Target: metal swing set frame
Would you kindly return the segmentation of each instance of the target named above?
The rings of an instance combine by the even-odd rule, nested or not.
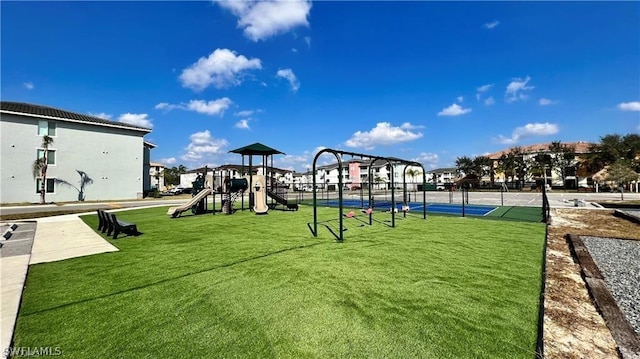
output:
[[[422,216],[426,220],[426,196],[424,192],[424,183],[426,183],[426,172],[424,167],[420,162],[406,160],[394,157],[386,157],[360,153],[325,148],[317,153],[314,158],[312,175],[313,179],[313,222],[307,225],[315,238],[318,234],[318,224],[324,225],[334,236],[339,241],[343,241],[345,228],[343,222],[344,216],[343,193],[343,169],[342,156],[350,156],[354,158],[358,157],[363,160],[367,159],[370,160],[368,168],[368,203],[372,210],[373,194],[371,189],[373,184],[372,177],[372,168],[375,162],[380,160],[385,161],[390,170],[391,183],[391,223],[390,227],[395,227],[397,204],[395,198],[394,165],[399,164],[405,164],[402,177],[403,183],[403,206],[407,206],[407,194],[406,171],[409,166],[419,166],[422,170],[423,195]],[[330,226],[318,221],[317,206],[317,160],[325,153],[333,154],[336,158],[338,165],[338,200],[339,226],[337,234]],[[373,211],[367,211],[369,218],[369,225],[373,225]]]

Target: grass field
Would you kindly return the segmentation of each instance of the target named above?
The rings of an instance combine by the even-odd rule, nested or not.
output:
[[[319,228],[319,238],[312,237],[305,224],[312,219],[311,208],[304,206],[297,212],[270,211],[268,215],[257,216],[247,211],[228,216],[211,214],[170,219],[164,207],[120,212],[117,217],[137,224],[143,236],[110,240],[121,251],[30,267],[16,330],[14,347],[60,347],[65,357],[182,358],[222,357],[227,358],[347,358],[535,358],[544,233],[544,224],[441,216],[398,220],[396,229],[381,225],[360,227],[355,219],[344,220],[348,228],[344,243],[336,243],[327,229]],[[322,208],[319,212],[323,219],[331,218],[337,211]],[[94,229],[97,225],[96,215],[82,217]]]

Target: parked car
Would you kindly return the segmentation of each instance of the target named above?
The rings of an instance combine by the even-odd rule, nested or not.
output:
[[[171,195],[190,194],[192,189],[192,188],[178,186],[168,191]]]

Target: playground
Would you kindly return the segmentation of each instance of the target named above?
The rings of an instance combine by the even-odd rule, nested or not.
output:
[[[117,213],[118,221],[137,225],[143,235],[112,238],[107,233],[97,232],[119,251],[30,266],[13,342],[16,347],[50,346],[63,348],[65,357],[106,357],[118,353],[128,357],[408,357],[435,358],[486,357],[535,358],[539,342],[538,332],[545,236],[540,207],[484,206],[469,204],[463,192],[461,204],[428,203],[424,195],[409,202],[406,191],[380,195],[371,191],[357,200],[344,196],[341,181],[335,197],[323,199],[315,189],[307,203],[278,192],[266,175],[253,172],[252,155],[260,155],[264,164],[278,150],[253,145],[236,150],[250,159],[246,173],[235,179],[224,173],[208,178],[206,171],[195,180],[193,198],[177,206],[139,209]],[[416,163],[395,158],[371,157],[367,159],[408,166]],[[99,228],[98,214],[80,217],[91,229]],[[341,169],[341,151],[324,149],[337,157]]]
[[[116,252],[35,265],[30,268],[14,339],[14,346],[59,346],[67,357],[108,357],[116,353],[128,357],[409,357],[438,358],[481,357],[530,358],[535,357],[545,226],[541,223],[491,220],[487,218],[440,216],[399,219],[395,229],[379,223],[362,227],[346,218],[346,241],[339,244],[328,231],[321,231],[313,238],[306,225],[313,216],[313,207],[302,205],[299,211],[270,211],[268,216],[260,216],[246,210],[230,215],[186,215],[178,220],[166,215],[167,207],[134,210],[118,213],[123,220],[137,224],[145,233],[140,237],[104,238],[120,250]],[[335,218],[336,208],[317,208],[319,218]],[[81,217],[90,228],[98,227],[96,214]]]

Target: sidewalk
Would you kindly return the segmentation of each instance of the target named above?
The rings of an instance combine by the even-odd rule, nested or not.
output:
[[[5,358],[5,349],[10,346],[16,321],[22,293],[29,265],[33,264],[57,261],[84,256],[108,252],[118,251],[118,249],[105,240],[79,218],[78,214],[41,218],[34,221],[14,222],[19,225],[15,230],[15,234],[5,241],[3,246],[0,250],[0,291],[2,299],[0,306],[1,317],[0,330],[0,347]]]

